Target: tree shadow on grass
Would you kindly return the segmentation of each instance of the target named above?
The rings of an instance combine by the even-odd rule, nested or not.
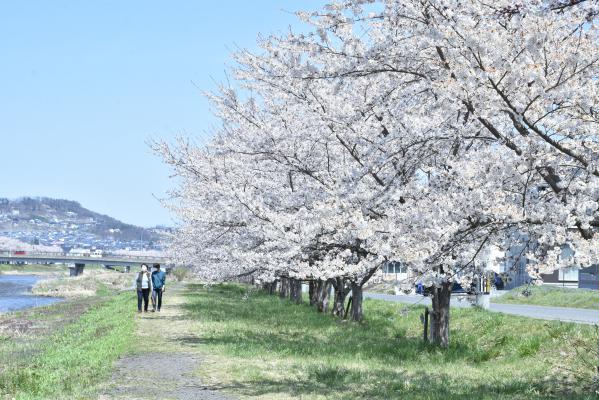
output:
[[[249,397],[272,395],[281,395],[285,398],[326,397],[324,398],[353,399],[460,400],[471,399],[481,400],[512,399],[531,400],[548,398],[538,392],[538,385],[533,385],[529,382],[519,381],[473,385],[457,382],[444,374],[429,374],[424,371],[412,372],[375,369],[363,371],[334,366],[311,365],[305,366],[297,366],[298,374],[292,378],[275,379],[266,377],[258,377],[245,382],[236,382],[224,388]],[[584,394],[567,398],[574,399],[585,399]]]
[[[465,376],[463,380],[455,369],[465,365],[476,366],[492,372],[492,359],[497,356],[497,349],[480,347],[465,334],[455,335],[449,349],[442,350],[424,343],[421,338],[420,308],[410,309],[405,316],[397,316],[401,306],[365,301],[367,320],[362,324],[340,322],[329,315],[317,313],[307,305],[296,305],[261,292],[233,285],[219,285],[208,290],[201,286],[190,286],[186,293],[187,301],[183,306],[188,318],[202,321],[204,329],[198,336],[199,343],[220,353],[251,361],[265,356],[277,360],[284,360],[286,370],[281,378],[274,378],[258,368],[245,378],[234,383],[229,389],[248,396],[256,396],[275,393],[293,396],[318,396],[354,398],[383,399],[397,398],[408,399],[440,399],[445,400],[471,398],[482,399],[512,398],[517,399],[541,399],[548,390],[537,376],[489,376],[488,383]]]
[[[473,348],[455,340],[446,351],[424,343],[421,338],[408,335],[409,330],[420,329],[419,309],[413,309],[398,325],[394,313],[380,312],[378,318],[369,318],[365,324],[342,322],[328,314],[319,314],[307,305],[298,305],[261,293],[253,293],[249,300],[242,300],[245,290],[236,286],[219,285],[207,291],[201,287],[191,287],[187,293],[188,301],[184,306],[188,318],[198,319],[228,326],[225,332],[215,332],[201,337],[207,344],[222,345],[235,354],[248,354],[267,351],[289,356],[364,358],[373,359],[384,363],[405,360],[433,359],[442,362],[465,360],[475,362],[488,359],[485,349]]]
[[[199,337],[191,335],[185,335],[183,336],[179,336],[169,339],[170,341],[186,345],[187,346],[196,347],[201,345],[210,343],[210,341],[208,341]]]

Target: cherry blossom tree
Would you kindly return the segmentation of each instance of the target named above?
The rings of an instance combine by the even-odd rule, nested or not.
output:
[[[488,3],[475,1],[416,1],[398,2],[350,1],[331,5],[321,12],[299,14],[315,29],[314,35],[297,35],[289,41],[297,52],[324,55],[312,64],[320,67],[303,73],[304,79],[323,79],[343,81],[367,78],[374,82],[385,82],[398,103],[397,112],[419,110],[421,115],[410,122],[434,141],[448,136],[454,140],[452,159],[473,161],[469,168],[480,162],[482,156],[495,158],[495,178],[484,195],[510,200],[507,204],[496,201],[494,209],[472,208],[457,218],[465,225],[443,238],[447,240],[440,253],[427,260],[437,263],[460,248],[460,254],[471,254],[478,246],[491,241],[502,241],[517,229],[530,233],[519,237],[534,238],[537,263],[531,273],[547,272],[573,263],[584,264],[597,259],[597,244],[592,227],[597,225],[597,34],[595,22],[598,11],[597,1],[538,1],[524,5],[510,1]],[[575,260],[559,257],[564,242],[575,249]],[[464,186],[460,197],[473,195],[472,183],[482,176],[473,176]],[[434,289],[442,289],[447,297],[450,279],[444,279]],[[454,160],[447,160],[446,164],[434,171],[437,180]],[[441,264],[430,267],[446,274],[448,266]],[[423,123],[432,125],[428,132],[422,128]],[[460,273],[468,272],[461,262]],[[520,212],[515,212],[514,205],[520,205]]]
[[[466,285],[480,273],[480,261],[485,248],[494,245],[505,247],[523,241],[533,276],[573,265],[587,265],[599,260],[597,239],[599,186],[597,87],[598,40],[595,21],[599,10],[597,1],[533,1],[526,4],[505,0],[492,2],[445,0],[376,1],[354,0],[333,3],[314,13],[297,13],[311,27],[308,33],[262,38],[260,53],[242,51],[235,55],[237,66],[232,72],[238,88],[223,87],[210,97],[223,126],[207,146],[155,144],[155,148],[182,179],[171,206],[183,222],[174,244],[182,260],[195,265],[201,277],[216,281],[249,273],[266,282],[277,278],[329,282],[335,286],[334,313],[341,315],[347,293],[352,292],[352,319],[362,320],[362,286],[387,259],[405,262],[432,290],[431,340],[446,347],[449,341],[449,307],[452,282],[459,281]],[[573,250],[573,257],[562,257],[565,244]]]

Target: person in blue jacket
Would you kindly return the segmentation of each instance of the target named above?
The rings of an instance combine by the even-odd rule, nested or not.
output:
[[[160,312],[161,307],[162,303],[162,296],[165,289],[166,275],[165,271],[161,270],[160,264],[153,264],[154,270],[151,275],[152,285],[153,291],[152,289],[153,307],[154,307],[152,311],[156,311]]]

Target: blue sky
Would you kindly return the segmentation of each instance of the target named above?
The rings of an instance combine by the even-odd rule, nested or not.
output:
[[[146,141],[152,138],[173,139],[176,135],[201,136],[208,135],[215,123],[201,91],[215,89],[215,81],[223,81],[231,52],[236,46],[254,49],[258,33],[282,33],[289,27],[302,29],[291,11],[319,8],[325,0],[233,0],[213,1],[103,0],[91,1],[1,0],[0,9],[0,197],[45,196],[79,201],[87,208],[139,225],[172,224],[172,219],[154,197],[164,197],[174,182],[169,179],[169,169],[147,148]]]

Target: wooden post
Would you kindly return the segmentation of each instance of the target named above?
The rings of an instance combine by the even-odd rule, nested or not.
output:
[[[423,339],[426,344],[428,341],[428,335],[429,315],[429,311],[428,307],[425,307],[425,311],[423,325],[424,325],[423,334]]]
[[[352,303],[352,297],[349,297],[348,303],[345,311],[343,319],[347,319],[347,316]]]

